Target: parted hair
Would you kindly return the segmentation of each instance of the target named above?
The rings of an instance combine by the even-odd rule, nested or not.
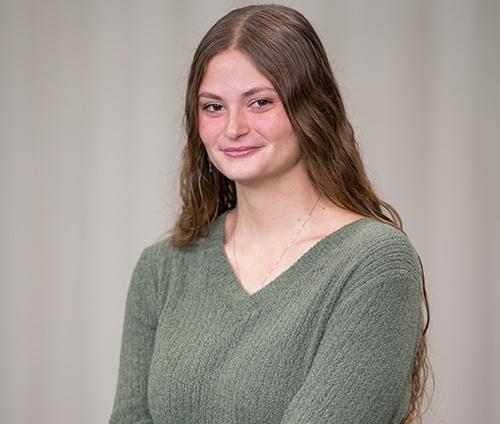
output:
[[[315,189],[339,207],[385,222],[403,231],[403,224],[395,208],[378,197],[367,176],[352,127],[347,116],[340,92],[329,63],[326,52],[315,30],[306,18],[296,10],[280,5],[254,5],[233,10],[216,22],[202,39],[195,52],[188,79],[185,102],[184,123],[187,139],[183,152],[180,179],[181,211],[171,232],[171,240],[174,245],[183,247],[206,235],[215,219],[223,212],[236,206],[236,192],[234,183],[211,165],[199,134],[198,119],[198,91],[209,61],[216,55],[230,49],[235,49],[246,55],[256,68],[270,81],[280,97],[298,141],[303,165]],[[430,311],[422,266],[422,302],[426,320],[412,368],[411,397],[409,409],[400,424],[422,423],[422,407],[426,384],[431,370],[427,355],[426,335],[430,319]]]

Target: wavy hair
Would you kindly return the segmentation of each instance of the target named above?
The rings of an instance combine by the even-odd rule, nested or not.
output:
[[[338,206],[389,224],[404,232],[400,216],[392,206],[377,196],[366,174],[352,127],[348,119],[340,93],[323,46],[316,32],[304,16],[295,10],[281,5],[257,5],[235,9],[216,22],[203,38],[195,52],[189,75],[186,94],[184,123],[187,136],[180,177],[181,211],[171,233],[171,239],[174,245],[182,247],[207,234],[213,222],[221,213],[236,206],[236,192],[234,183],[212,167],[198,132],[198,91],[209,61],[216,55],[229,49],[235,49],[245,54],[254,65],[273,85],[280,97],[299,143],[302,161],[314,188]],[[429,326],[430,312],[421,258],[423,305],[426,317],[412,369],[410,408],[400,424],[422,423],[422,406],[427,379],[431,370],[427,355],[426,334]]]

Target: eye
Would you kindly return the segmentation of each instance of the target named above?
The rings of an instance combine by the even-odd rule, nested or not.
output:
[[[210,113],[214,113],[218,112],[222,110],[223,106],[219,104],[212,103],[203,106],[203,110],[204,110]]]
[[[259,109],[261,109],[270,104],[271,102],[270,100],[266,99],[260,99],[256,100],[251,103],[251,107]]]

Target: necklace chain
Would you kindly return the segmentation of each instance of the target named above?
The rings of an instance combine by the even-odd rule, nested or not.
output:
[[[271,268],[257,288],[257,290],[263,287],[269,277],[279,264],[287,252],[294,243],[309,220],[311,216],[315,210],[318,204],[321,197],[321,194],[320,194],[314,205],[309,212],[301,226],[287,245],[281,254],[278,259]],[[241,274],[239,268],[236,252],[236,214],[235,216],[235,221],[233,233],[233,256],[235,263],[235,268],[237,276],[241,282]]]

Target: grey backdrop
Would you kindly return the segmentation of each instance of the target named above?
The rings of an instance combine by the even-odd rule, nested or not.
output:
[[[74,1],[0,0],[0,332],[0,423],[79,424],[107,422],[115,391],[124,303],[131,272],[142,248],[156,240],[172,223],[178,206],[176,178],[182,141],[181,121],[183,97],[188,65],[197,41],[215,20],[231,8],[248,2],[140,1],[96,0]],[[499,138],[500,12],[499,1],[325,1],[285,2],[303,12],[314,24],[325,43],[355,127],[369,173],[381,195],[396,206],[404,219],[405,227],[424,262],[431,303],[430,355],[436,378],[435,396],[425,423],[500,423],[498,403],[500,342],[497,308],[500,298],[497,266],[500,248],[499,220]]]

